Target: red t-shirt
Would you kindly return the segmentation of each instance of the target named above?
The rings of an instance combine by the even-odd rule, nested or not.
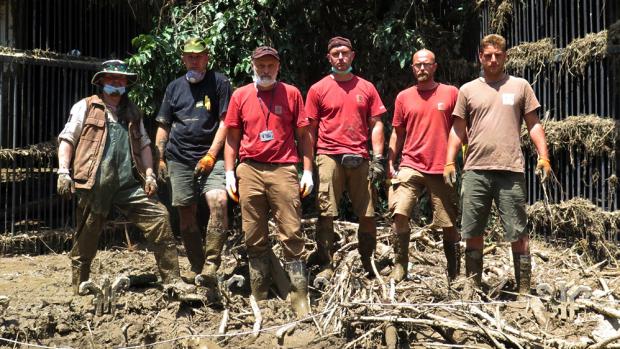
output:
[[[328,75],[312,86],[308,92],[306,100],[306,113],[309,119],[318,121],[318,127],[317,154],[360,154],[367,158],[369,157],[367,144],[369,135],[369,122],[371,118],[382,115],[386,110],[376,89],[373,84],[355,75],[350,81],[338,82]]]
[[[447,148],[447,142],[452,123],[452,113],[455,106],[459,90],[454,86],[439,84],[434,90],[420,91],[414,86],[400,92],[396,98],[394,115],[392,123],[393,127],[405,127],[406,137],[402,152],[401,166],[409,167],[424,173],[435,174],[443,173]]]
[[[295,163],[299,162],[295,140],[295,129],[307,126],[309,122],[304,111],[303,99],[298,89],[293,86],[280,82],[270,91],[258,91],[253,83],[244,86],[236,90],[231,97],[224,124],[228,127],[241,129],[242,136],[239,151],[240,162],[247,159],[267,163]],[[265,131],[272,131],[272,139],[267,141],[261,141],[260,134]]]

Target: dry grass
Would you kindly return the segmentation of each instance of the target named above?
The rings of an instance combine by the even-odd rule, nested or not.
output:
[[[620,211],[607,212],[600,209],[588,200],[576,197],[576,198],[546,207],[543,202],[537,202],[528,207],[528,220],[532,227],[531,231],[540,235],[544,235],[576,242],[575,246],[580,254],[581,252],[593,262],[607,260],[610,264],[615,265],[620,257],[620,248],[617,243],[617,233],[620,228]]]
[[[529,68],[538,71],[537,75],[547,65],[551,62],[558,53],[556,46],[551,38],[545,38],[535,42],[526,42],[508,49],[508,59],[506,63],[507,72],[516,73],[523,75],[526,68]]]
[[[561,70],[569,73],[573,75],[584,75],[586,66],[592,62],[598,60],[605,58],[607,50],[607,29],[600,32],[587,34],[585,37],[575,39],[565,47],[562,53],[562,65]]]
[[[56,141],[50,141],[37,144],[31,145],[25,148],[9,149],[0,149],[0,161],[12,161],[19,157],[23,157],[30,158],[40,161],[46,159],[51,159],[56,156],[57,149],[57,145]]]
[[[490,31],[494,33],[502,33],[509,19],[513,12],[513,0],[493,0],[490,4]]]
[[[573,164],[574,153],[583,151],[585,155],[594,156],[598,156],[607,155],[610,159],[614,158],[617,148],[620,143],[620,121],[613,119],[600,117],[596,115],[580,115],[576,116],[570,116],[565,119],[560,121],[548,120],[543,122],[547,141],[550,152],[557,154],[566,151],[570,152],[571,164]],[[522,143],[525,148],[530,151],[534,151],[535,149],[525,128],[522,133]]]

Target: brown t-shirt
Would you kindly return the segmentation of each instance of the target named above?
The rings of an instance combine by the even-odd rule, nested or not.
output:
[[[460,88],[453,115],[465,119],[467,123],[468,148],[464,170],[503,170],[524,173],[524,158],[520,144],[520,132],[524,115],[537,109],[540,105],[529,83],[524,79],[506,75],[502,80],[488,84],[482,77],[467,83]]]

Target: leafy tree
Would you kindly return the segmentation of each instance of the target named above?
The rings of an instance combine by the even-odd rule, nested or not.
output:
[[[157,20],[159,24],[151,33],[140,35],[132,40],[138,52],[130,58],[130,64],[140,75],[140,84],[133,89],[131,96],[148,115],[155,113],[168,83],[183,73],[179,47],[188,37],[197,36],[207,39],[210,49],[210,66],[230,77],[234,87],[251,81],[250,53],[255,47],[265,44],[273,46],[280,52],[282,63],[280,79],[298,86],[304,92],[330,70],[325,56],[327,40],[336,35],[347,36],[352,40],[356,54],[353,72],[375,83],[389,110],[398,91],[413,83],[410,67],[412,52],[426,47],[436,53],[440,66],[438,79],[458,84],[469,79],[476,70],[463,58],[474,57],[475,51],[467,51],[467,47],[475,47],[478,31],[476,27],[478,21],[475,2],[463,0],[408,1],[377,1],[328,0],[324,1],[280,0],[213,0],[200,2],[172,3]]]

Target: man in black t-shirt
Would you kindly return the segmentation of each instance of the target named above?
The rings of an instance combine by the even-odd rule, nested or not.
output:
[[[205,42],[197,38],[191,38],[184,43],[182,57],[187,73],[173,81],[167,87],[163,101],[156,120],[159,124],[156,135],[156,144],[159,157],[159,175],[164,177],[168,171],[172,190],[172,206],[178,209],[181,235],[191,267],[190,272],[184,275],[186,280],[193,283],[197,275],[202,273],[205,277],[206,285],[214,290],[217,282],[216,273],[221,261],[221,250],[227,238],[228,222],[227,209],[227,195],[225,189],[225,175],[222,156],[219,155],[225,141],[226,131],[223,122],[231,94],[231,85],[227,77],[220,73],[206,69],[209,58]],[[206,248],[203,249],[202,239],[196,216],[198,198],[204,195],[210,210],[210,216],[206,237]]]

